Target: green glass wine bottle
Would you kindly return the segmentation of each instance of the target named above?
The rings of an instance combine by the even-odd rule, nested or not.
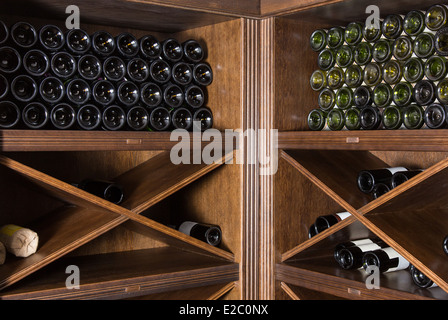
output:
[[[371,86],[375,86],[381,82],[382,80],[382,72],[381,67],[378,63],[372,62],[365,66],[363,74],[363,78],[366,85]]]
[[[448,27],[444,27],[437,31],[437,32],[434,39],[434,45],[438,54],[442,56],[448,56]]]
[[[326,41],[327,35],[326,31],[322,29],[319,29],[314,31],[310,37],[310,45],[313,51],[314,51],[318,52],[322,50],[326,47],[327,43]]]
[[[354,54],[354,60],[358,65],[363,66],[372,61],[373,55],[372,57],[372,52],[373,50],[371,45],[367,42],[360,42],[354,49],[353,56]]]
[[[325,111],[327,111],[333,108],[335,104],[335,95],[333,91],[328,88],[324,88],[319,94],[318,99],[318,104],[321,109]]]
[[[425,74],[428,79],[432,81],[439,81],[443,79],[447,75],[446,58],[445,58],[441,56],[431,56],[430,58],[426,60],[424,68]]]
[[[448,79],[444,79],[438,83],[436,91],[437,91],[437,98],[440,103],[444,105],[448,105]]]
[[[335,55],[332,50],[328,49],[324,49],[319,53],[317,61],[318,66],[321,70],[326,71],[330,70],[335,64]]]
[[[363,80],[363,71],[358,65],[354,64],[353,64],[346,69],[345,74],[345,82],[348,87],[352,88],[356,88],[360,86],[362,84]]]
[[[435,103],[426,107],[424,114],[424,121],[427,127],[431,129],[439,129],[446,128],[447,126],[447,111],[445,106]]]
[[[324,111],[320,109],[314,109],[310,111],[310,112],[307,119],[308,125],[311,131],[319,131],[323,130],[326,124],[327,112]]]
[[[314,71],[310,79],[310,83],[311,87],[314,91],[319,91],[323,89],[326,85],[326,72],[319,69]]]
[[[424,122],[424,110],[422,107],[415,104],[412,104],[404,108],[403,115],[403,123],[406,128],[412,130],[419,129],[423,126]]]
[[[381,83],[375,87],[373,91],[373,100],[375,105],[379,108],[383,108],[387,106],[392,102],[393,92],[392,88],[389,84],[385,83]]]
[[[354,60],[354,56],[353,51],[351,47],[346,45],[342,45],[337,49],[336,56],[336,62],[338,66],[342,68],[346,68],[352,64]]]
[[[423,106],[427,106],[433,103],[436,99],[437,93],[437,89],[435,85],[432,81],[426,80],[421,80],[414,86],[413,91],[413,96],[414,100],[418,105]]]
[[[425,16],[421,11],[415,10],[411,10],[413,11],[408,12],[405,17],[403,21],[403,28],[406,34],[412,37],[414,37],[422,33],[425,28]]]
[[[356,89],[353,94],[353,98],[355,106],[359,108],[366,107],[364,106],[369,105],[372,103],[372,99],[373,93],[370,87],[365,86],[361,86],[357,88]]]
[[[385,82],[391,85],[398,84],[396,83],[400,82],[403,76],[403,67],[401,62],[396,60],[390,60],[384,64],[383,69],[383,78]]]
[[[358,130],[361,128],[360,115],[360,109],[356,107],[353,107],[345,111],[345,127],[349,130]]]
[[[372,53],[373,59],[378,63],[384,63],[388,61],[389,61],[392,56],[393,52],[393,42],[389,40],[385,39],[381,39],[379,40],[373,44]]]
[[[336,96],[336,104],[340,110],[345,110],[353,106],[354,103],[353,98],[353,91],[348,87],[342,87],[337,91]]]
[[[422,60],[418,58],[412,58],[407,61],[406,62],[403,69],[403,76],[406,81],[411,83],[415,83],[423,79],[424,75],[424,64]]]
[[[408,36],[399,36],[395,41],[393,45],[393,54],[396,59],[401,61],[409,59],[412,56],[413,52],[413,44],[412,39]]]
[[[358,44],[362,41],[363,37],[363,32],[362,34],[363,29],[363,25],[361,23],[357,22],[350,22],[345,29],[345,33],[344,35],[346,44],[350,46],[354,46]]]
[[[344,29],[340,27],[332,27],[327,33],[327,39],[326,37],[327,44],[330,49],[335,49],[343,45],[345,39],[344,38]]]
[[[378,108],[370,105],[366,106],[360,110],[360,118],[361,128],[365,130],[374,130],[379,128],[382,122],[381,113]]]
[[[378,20],[379,28],[376,28],[374,24],[371,25],[367,24],[364,25],[362,33],[365,40],[370,43],[373,43],[377,41],[381,38],[382,34],[382,22]]]
[[[341,109],[335,108],[328,113],[327,120],[327,124],[329,129],[333,131],[338,131],[343,129],[345,125],[345,115],[344,113]]]
[[[383,109],[382,119],[384,128],[390,130],[396,130],[400,128],[402,126],[403,122],[403,116],[402,112],[398,107],[393,105],[389,105]]]
[[[435,50],[435,40],[433,34],[425,32],[420,34],[414,39],[413,48],[414,46],[414,52],[417,57],[424,59],[428,58],[434,54]]]
[[[448,11],[444,5],[432,5],[426,12],[425,19],[425,23],[427,28],[433,31],[436,31],[440,29],[447,24]]]
[[[394,39],[398,38],[401,34],[403,30],[403,20],[400,15],[393,14],[392,15],[388,15],[384,20],[382,26],[382,32],[384,36],[385,37],[389,39]]]
[[[330,88],[331,89],[336,90],[342,87],[345,82],[345,75],[344,71],[341,68],[337,67],[333,67],[327,74],[327,84]]]
[[[409,83],[405,82],[401,82],[397,84],[396,84],[393,90],[393,101],[397,107],[404,107],[408,105],[412,102],[413,98],[413,88]]]

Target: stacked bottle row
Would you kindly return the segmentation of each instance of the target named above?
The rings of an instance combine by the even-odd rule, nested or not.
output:
[[[322,130],[326,127],[331,130],[383,129],[418,129],[425,126],[432,129],[448,127],[446,104],[448,106],[448,79],[446,78],[448,70],[448,46],[445,40],[448,35],[448,11],[445,5],[434,5],[425,12],[411,11],[405,15],[389,15],[382,21],[377,21],[378,25],[352,22],[346,28],[334,27],[328,30],[315,30],[310,39],[311,48],[318,53],[318,69],[313,72],[310,80],[311,88],[319,93],[318,98],[319,108],[315,108],[308,114],[308,124],[311,130]]]
[[[138,39],[131,33],[122,33],[114,37],[106,31],[99,31],[91,35],[81,29],[72,29],[65,33],[55,25],[46,25],[38,30],[28,22],[18,22],[10,28],[0,21],[0,128],[26,128],[37,129],[44,128],[63,129],[144,130],[165,131],[178,128],[190,130],[195,119],[204,131],[213,125],[212,111],[206,105],[207,87],[214,80],[211,66],[204,61],[205,51],[198,41],[191,39],[182,43],[171,37],[161,42],[151,35],[146,35]]]

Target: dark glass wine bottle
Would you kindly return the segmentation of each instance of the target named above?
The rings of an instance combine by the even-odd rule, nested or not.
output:
[[[347,68],[349,66],[354,62],[354,56],[352,47],[351,47],[347,45],[342,45],[337,49],[336,54],[336,63],[339,67],[343,68]]]
[[[432,56],[426,60],[425,65],[425,69],[424,67],[426,77],[430,80],[433,81],[439,81],[443,79],[447,74],[447,61],[445,57],[432,55],[434,56]]]
[[[439,55],[444,56],[448,56],[448,27],[441,28],[443,29],[438,30],[435,36],[434,41],[434,45],[435,49]]]
[[[326,72],[319,69],[316,69],[312,74],[310,78],[310,84],[311,88],[315,91],[321,91],[326,85]]]
[[[129,80],[136,82],[143,82],[147,80],[149,76],[149,67],[145,60],[142,59],[137,57],[130,60],[127,65],[127,75],[129,76]]]
[[[64,34],[60,28],[54,25],[45,25],[40,29],[38,38],[40,44],[45,50],[52,51],[56,51],[61,50],[65,43],[65,38]]]
[[[353,90],[348,87],[344,86],[337,91],[336,96],[336,104],[340,110],[346,110],[348,109],[354,105]]]
[[[9,36],[9,29],[7,25],[2,21],[0,19],[0,45],[2,45],[8,40]]]
[[[400,82],[394,86],[393,93],[393,100],[397,107],[404,107],[410,104],[413,100],[413,88],[409,83],[405,82]]]
[[[196,130],[200,129],[198,130],[204,131],[213,127],[213,115],[212,111],[208,108],[204,107],[202,107],[194,111],[193,116],[193,126],[196,126]]]
[[[190,85],[192,86],[187,87],[184,92],[185,102],[190,106],[193,108],[198,108],[202,107],[205,103],[206,98],[205,93],[201,87],[194,85]]]
[[[67,32],[66,37],[66,46],[69,51],[75,56],[80,56],[86,53],[90,50],[91,46],[91,39],[89,34],[85,31],[81,29],[72,29]]]
[[[169,107],[174,108],[180,107],[184,101],[184,95],[183,91],[181,87],[177,85],[172,83],[169,83],[163,87],[163,100]]]
[[[424,110],[422,107],[415,104],[411,104],[404,109],[403,122],[405,127],[412,130],[419,129],[423,126],[424,122]]]
[[[433,282],[433,281],[420,271],[412,265],[410,265],[409,268],[410,273],[413,281],[418,287],[423,288],[431,288],[439,286]]]
[[[356,88],[362,85],[363,79],[363,71],[360,66],[354,64],[354,65],[349,66],[345,71],[345,83],[348,87],[352,88]]]
[[[21,66],[22,62],[22,60],[21,56],[17,50],[11,47],[0,47],[0,71],[4,73],[8,73],[9,74],[17,72]]]
[[[92,91],[92,95],[95,101],[100,104],[104,106],[109,105],[114,102],[117,94],[116,91],[115,87],[110,81],[106,80],[101,80],[97,82],[93,85]]]
[[[74,104],[77,105],[82,105],[88,102],[91,96],[91,89],[88,83],[84,80],[79,78],[77,78],[70,80],[71,81],[67,84],[66,91],[66,95],[69,101]]]
[[[378,41],[381,38],[382,34],[382,22],[378,20],[379,28],[376,28],[374,24],[365,24],[363,30],[363,36],[366,41],[370,43],[374,43]]]
[[[117,89],[117,98],[120,103],[127,107],[134,106],[139,100],[140,96],[140,92],[139,88],[136,83],[135,83],[131,81],[125,81],[121,82]]]
[[[391,105],[384,108],[382,116],[384,128],[390,130],[396,130],[400,128],[402,126],[403,122],[403,114],[402,110],[398,107],[393,105]]]
[[[391,85],[394,85],[398,83],[402,80],[403,74],[403,67],[401,62],[394,60],[390,60],[384,64],[382,72],[382,76],[385,82]]]
[[[94,130],[98,128],[101,124],[102,119],[101,118],[101,113],[100,109],[96,106],[92,104],[87,104],[80,107],[77,113],[76,119],[79,127],[84,130]]]
[[[152,80],[158,83],[165,83],[170,80],[171,76],[171,67],[166,61],[159,59],[153,61],[150,65],[150,76]]]
[[[128,127],[136,131],[142,131],[147,129],[148,128],[149,120],[149,116],[148,112],[144,107],[140,106],[135,106],[131,108],[130,108],[127,113],[126,119]]]
[[[88,54],[86,54],[79,58],[78,63],[78,72],[80,76],[86,80],[90,81],[99,79],[102,73],[102,63],[98,57],[94,55]]]
[[[0,101],[0,129],[9,129],[15,127],[18,123],[21,117],[21,112],[18,107],[14,102],[10,101]]]
[[[335,103],[335,95],[333,91],[328,88],[324,88],[319,94],[318,99],[318,104],[321,109],[325,111],[329,111],[330,110],[334,107]]]
[[[106,130],[112,131],[116,131],[121,129],[125,126],[126,122],[126,115],[124,110],[120,107],[116,105],[110,105],[103,110],[102,116],[102,120],[103,128]]]
[[[392,101],[393,91],[390,85],[386,83],[380,83],[374,88],[373,93],[373,101],[375,105],[379,108],[383,108],[389,105]]]
[[[124,197],[124,192],[122,186],[112,181],[101,180],[97,179],[83,179],[78,185],[79,188],[87,192],[97,196],[115,204],[121,203]]]
[[[380,273],[390,272],[394,271],[403,270],[409,267],[409,262],[405,259],[396,251],[390,247],[386,247],[376,250],[370,251],[365,253],[362,259],[362,265],[364,269],[374,266],[379,268]]]
[[[328,215],[324,215],[317,217],[314,224],[316,229],[316,232],[319,233],[327,229],[350,216],[350,212],[342,212]]]
[[[386,38],[390,39],[394,39],[398,38],[401,34],[403,30],[403,20],[400,15],[393,14],[392,15],[388,15],[384,20],[382,26],[382,33]]]
[[[22,48],[28,49],[32,47],[36,44],[38,40],[38,36],[36,30],[32,24],[25,22],[17,22],[12,26],[10,30],[10,34],[11,38],[15,45]]]
[[[116,47],[116,43],[114,38],[109,32],[102,30],[95,32],[91,37],[91,46],[94,54],[98,56],[103,58],[112,55],[115,51]]]
[[[120,81],[125,77],[126,73],[126,66],[123,60],[117,56],[109,56],[103,63],[103,72],[106,79],[110,81]]]
[[[310,37],[310,46],[313,51],[319,52],[323,50],[326,46],[327,44],[327,35],[326,31],[322,29],[318,29],[313,32]]]
[[[339,67],[335,67],[328,71],[327,76],[327,84],[330,89],[335,90],[336,90],[340,88],[344,85],[345,81],[345,75],[344,71],[340,68]]]
[[[334,256],[335,260],[339,263],[340,255],[340,251],[343,249],[352,247],[356,247],[378,243],[380,243],[380,240],[376,239],[365,238],[363,239],[359,239],[346,242],[339,243],[335,246],[334,251]]]
[[[35,77],[39,77],[44,75],[48,71],[50,66],[50,62],[48,57],[43,51],[34,49],[29,51],[24,55],[23,60],[23,64],[24,68],[31,76]]]
[[[394,41],[393,48],[393,54],[396,59],[402,61],[409,59],[412,56],[413,52],[413,44],[412,39],[408,36],[400,36]]]
[[[197,84],[203,86],[208,86],[212,83],[213,79],[213,73],[212,69],[209,64],[202,62],[195,65],[194,64],[193,71],[193,79],[196,83]]]
[[[185,86],[189,84],[193,81],[193,71],[189,64],[188,64],[184,62],[177,62],[172,68],[172,80],[177,84],[181,86]]]
[[[50,113],[46,107],[42,104],[38,102],[32,102],[26,105],[22,111],[22,121],[28,128],[33,129],[40,129],[44,127],[49,121],[50,117]]]
[[[14,78],[11,84],[11,92],[14,97],[17,101],[24,102],[30,102],[36,97],[38,90],[37,84],[35,80],[31,77],[27,75],[19,75]]]
[[[311,238],[315,236],[316,234],[317,236],[317,233],[315,229],[315,225],[313,223],[308,230],[308,237]]]
[[[337,254],[335,254],[336,260],[341,268],[347,270],[354,269],[358,269],[363,267],[363,258],[366,253],[374,250],[381,249],[381,247],[386,245],[382,242],[371,242],[373,243],[368,243],[360,245],[351,246],[345,247],[339,250]]]
[[[370,87],[364,86],[360,86],[354,91],[353,98],[355,106],[361,108],[372,103],[373,99],[372,100],[373,94],[373,93]]]
[[[140,38],[139,41],[140,52],[142,57],[148,60],[153,60],[159,58],[161,54],[161,45],[157,38],[153,36],[148,34]]]
[[[403,76],[406,81],[410,83],[415,83],[423,79],[424,75],[424,64],[421,59],[417,58],[412,58],[405,62],[403,69]]]
[[[320,70],[327,71],[334,67],[334,66],[336,62],[335,58],[335,54],[332,50],[328,49],[323,49],[319,54],[317,59],[317,63]]]
[[[433,34],[425,32],[417,36],[414,41],[414,52],[417,57],[424,59],[428,58],[434,54],[437,44]]]
[[[332,27],[332,28],[328,30],[327,35],[326,41],[328,46],[330,49],[334,49],[338,48],[343,45],[344,41],[345,41],[344,36],[344,29],[340,27]]]
[[[436,103],[434,103],[426,107],[424,115],[424,121],[427,127],[431,129],[441,129],[446,127],[447,125],[447,114],[446,107]]]
[[[62,51],[57,53],[52,57],[50,65],[52,71],[55,76],[63,79],[67,79],[72,77],[76,73],[77,69],[77,63],[75,59],[72,55],[67,52]]]
[[[421,80],[414,86],[413,91],[413,96],[416,103],[421,106],[426,106],[432,104],[436,99],[436,95],[437,89],[433,82],[428,80]]]
[[[354,46],[358,44],[362,41],[363,37],[363,32],[362,34],[363,29],[363,25],[361,23],[357,22],[350,22],[345,29],[344,38],[346,43],[350,46]]]
[[[0,99],[6,98],[5,97],[8,95],[9,91],[9,83],[7,79],[4,75],[0,74]]]
[[[190,39],[182,43],[183,52],[183,56],[186,61],[190,63],[199,63],[204,57],[205,56],[205,52],[200,44],[197,40],[193,39]]]
[[[371,62],[365,66],[363,77],[364,81],[367,86],[375,86],[381,82],[382,80],[382,72],[381,65],[377,63],[373,62]]]
[[[140,50],[138,41],[133,34],[126,32],[119,34],[115,39],[117,52],[125,59],[130,59],[136,56]]]
[[[421,173],[424,170],[410,170],[406,171],[402,171],[394,173],[391,179],[391,187],[394,188],[407,181],[413,177]]]
[[[171,119],[169,110],[165,106],[161,105],[151,110],[149,119],[150,127],[152,130],[159,131],[165,131],[169,128],[171,123]]]
[[[405,17],[403,21],[403,28],[405,32],[408,36],[414,37],[418,35],[424,31],[425,27],[425,16],[421,11],[415,10],[411,10],[413,11],[408,12]]]
[[[179,226],[178,230],[183,233],[207,243],[213,246],[217,246],[221,243],[222,239],[222,232],[220,227],[216,225],[195,222],[189,221],[185,221]]]
[[[353,56],[354,54],[354,60],[358,65],[363,66],[372,61],[373,57],[373,48],[371,44],[367,42],[360,42],[354,49]]]
[[[361,128],[365,130],[374,130],[379,128],[382,122],[381,115],[381,114],[377,107],[371,106],[372,105],[367,105],[361,109],[360,114]]]
[[[344,113],[341,109],[337,108],[332,108],[334,109],[330,110],[327,116],[327,125],[330,130],[335,131],[339,131],[343,129],[345,125],[345,115]]]
[[[374,60],[378,63],[384,63],[388,61],[389,61],[392,56],[393,52],[393,42],[389,40],[385,39],[381,39],[373,44],[372,51],[372,56]]]
[[[387,184],[385,185],[390,185],[390,180],[395,172],[403,171],[407,171],[408,169],[404,167],[393,167],[389,168],[383,168],[379,169],[363,170],[359,172],[357,180],[357,184],[360,191],[367,194],[371,193],[374,189],[375,185],[382,183]]]
[[[168,61],[172,63],[174,63],[180,61],[183,57],[183,49],[181,44],[176,39],[172,38],[168,38],[162,42],[162,52],[161,56]]]
[[[361,128],[360,115],[360,110],[358,107],[354,107],[349,109],[345,112],[345,127],[349,130],[358,130]]]
[[[140,98],[143,103],[147,106],[150,107],[154,107],[160,105],[160,104],[163,100],[163,93],[160,87],[156,84],[151,82],[146,82],[148,83],[144,83],[140,90]]]
[[[444,79],[438,83],[436,91],[437,91],[437,98],[440,103],[446,105],[448,104],[448,79]]]
[[[172,112],[171,117],[171,122],[174,128],[177,129],[181,129],[188,130],[192,127],[193,121],[193,116],[189,109],[188,109],[184,107],[179,107]]]
[[[442,246],[443,250],[446,255],[448,255],[448,235],[443,239]]]
[[[314,109],[309,112],[307,119],[307,122],[310,129],[310,130],[315,131],[320,131],[325,127],[327,114],[326,112],[320,109]]]
[[[436,31],[440,29],[447,24],[447,20],[448,14],[447,8],[443,5],[433,5],[426,11],[425,20],[426,27],[432,31]]]
[[[52,125],[56,128],[60,130],[65,130],[69,129],[73,126],[76,121],[76,112],[74,108],[70,105],[66,103],[62,103],[53,107],[50,114],[50,118]]]
[[[390,191],[390,187],[387,185],[383,183],[380,183],[376,184],[372,192],[372,195],[373,199],[376,199]]]
[[[59,78],[50,76],[52,77],[47,77],[42,80],[39,87],[39,93],[41,98],[47,103],[51,104],[55,104],[61,101],[65,94],[65,87],[63,83]]]

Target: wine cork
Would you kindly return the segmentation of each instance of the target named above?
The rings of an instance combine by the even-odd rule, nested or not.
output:
[[[27,257],[36,252],[38,245],[38,237],[37,233],[27,228],[25,228],[12,224],[2,226],[0,229],[0,242],[2,242],[8,252],[13,254],[18,257]]]
[[[4,264],[6,257],[6,249],[3,243],[1,241],[0,244],[0,265]]]

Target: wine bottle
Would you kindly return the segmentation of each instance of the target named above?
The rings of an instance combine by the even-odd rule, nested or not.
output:
[[[177,62],[181,60],[183,56],[183,52],[182,45],[176,39],[172,38],[168,38],[162,42],[162,52],[161,56],[168,61],[172,63],[173,63]]]
[[[192,69],[189,64],[188,64],[184,62],[177,62],[172,68],[172,80],[177,84],[181,86],[185,86],[189,84],[193,81],[193,73]]]
[[[145,60],[137,57],[130,60],[127,65],[127,74],[129,77],[131,81],[138,82],[143,82],[147,80],[149,76],[149,67]]]
[[[185,221],[179,226],[178,230],[183,233],[207,243],[213,246],[218,246],[221,242],[222,236],[222,232],[220,227],[216,225],[195,222],[189,221]]]
[[[350,212],[342,212],[328,215],[324,215],[317,217],[314,224],[316,229],[316,232],[319,233],[327,229],[350,216]]]
[[[404,125],[407,129],[419,129],[423,126],[424,122],[424,110],[422,107],[415,104],[411,104],[404,109],[403,121]]]
[[[10,31],[10,35],[12,40],[14,44],[21,48],[27,49],[31,48],[36,44],[38,40],[38,36],[36,30],[32,24],[25,22],[17,22],[11,27]]]
[[[310,37],[310,46],[313,51],[319,52],[323,50],[326,46],[327,44],[326,38],[327,40],[327,35],[326,31],[322,29],[318,29],[313,32]]]
[[[403,117],[402,110],[396,106],[392,105],[391,105],[384,108],[382,116],[384,128],[390,130],[396,130],[400,128],[402,126],[403,122]]]
[[[381,38],[382,34],[382,22],[378,20],[379,28],[376,28],[374,24],[365,24],[362,33],[363,31],[363,36],[365,40],[369,43],[374,43],[378,41]]]
[[[0,45],[2,45],[8,40],[9,36],[9,28],[7,26],[4,22],[0,20]]]
[[[438,30],[435,36],[434,41],[434,46],[438,54],[442,56],[448,56],[448,27],[441,28],[443,29]]]
[[[336,90],[342,87],[345,82],[345,75],[344,71],[340,68],[339,67],[335,67],[328,71],[327,76],[327,84],[331,90]]]
[[[193,126],[196,126],[196,128],[202,130],[200,131],[204,131],[210,128],[212,128],[213,124],[213,116],[212,112],[209,108],[203,107],[202,107],[194,111],[193,118]]]
[[[0,99],[6,98],[5,97],[8,95],[9,91],[9,83],[7,79],[4,75],[0,74]]]
[[[166,83],[171,77],[171,68],[169,64],[165,61],[160,59],[156,60],[154,60],[150,65],[150,76],[152,80],[158,83]]]
[[[436,31],[440,29],[447,24],[447,20],[448,12],[445,6],[443,5],[433,5],[426,11],[425,20],[426,27],[432,31]]]
[[[65,94],[65,87],[63,83],[60,79],[56,77],[51,76],[43,79],[40,84],[39,88],[39,92],[40,96],[46,103],[51,104],[55,104],[61,101]]]
[[[382,80],[382,72],[380,64],[373,62],[371,62],[365,66],[363,77],[364,81],[367,86],[375,86],[381,82]]]
[[[171,123],[171,119],[169,110],[165,106],[161,105],[151,110],[149,119],[150,127],[152,130],[159,131],[164,131],[168,129]]]
[[[62,49],[65,43],[65,38],[64,34],[60,28],[54,25],[45,25],[39,30],[39,34],[38,36],[39,42],[43,49],[53,52]]]
[[[354,56],[353,51],[351,47],[347,45],[342,45],[337,49],[336,54],[336,63],[339,67],[344,68],[346,68],[351,65],[354,61]]]
[[[29,102],[35,98],[38,90],[36,81],[31,77],[27,75],[19,75],[14,78],[11,84],[11,93],[15,99],[21,102]]]
[[[81,106],[78,111],[76,117],[77,123],[80,128],[84,130],[93,130],[97,129],[100,125],[102,120],[101,116],[101,112],[98,107],[92,104],[86,104],[82,106]]]
[[[195,65],[194,64],[193,71],[193,79],[196,83],[197,84],[203,86],[208,86],[212,83],[213,79],[213,73],[212,69],[209,64],[202,62]]]
[[[396,59],[402,61],[409,59],[412,56],[413,52],[413,44],[412,39],[408,36],[400,36],[394,41],[393,48],[393,54]]]
[[[72,127],[76,120],[76,113],[73,107],[66,103],[62,103],[53,107],[50,114],[50,118],[52,125],[56,128],[60,130],[66,130]]]
[[[397,107],[403,107],[408,105],[412,102],[413,98],[413,89],[412,87],[409,83],[405,82],[401,82],[397,84],[396,84],[393,90],[393,100]]]
[[[392,167],[390,168],[383,168],[379,169],[363,170],[359,172],[357,180],[357,184],[359,189],[364,193],[368,194],[372,192],[376,184],[383,183],[389,186],[390,180],[395,172],[403,171],[407,171],[408,169],[404,167]]]
[[[117,56],[109,56],[103,63],[103,72],[106,79],[110,81],[120,81],[125,77],[126,73],[126,66],[123,60]]]
[[[360,86],[354,91],[353,96],[354,103],[356,107],[361,108],[372,103],[373,98],[372,100],[373,93],[370,87],[364,86]]]
[[[138,88],[137,84],[131,81],[124,81],[122,82],[121,82],[117,89],[117,98],[119,102],[125,106],[130,107],[128,106],[133,106],[139,101],[140,95],[139,86]]]
[[[183,91],[181,87],[177,85],[172,83],[168,83],[167,85],[163,86],[163,100],[169,107],[174,108],[180,107],[184,101],[184,95]]]
[[[433,34],[424,32],[426,33],[422,33],[415,38],[414,43],[414,52],[417,57],[424,59],[428,58],[433,55],[436,49],[437,45],[437,43],[435,39]],[[441,47],[443,45],[441,41],[440,43]],[[441,36],[442,37],[442,33]]]
[[[390,272],[394,271],[403,270],[409,267],[409,262],[405,259],[397,252],[393,248],[389,247],[385,247],[377,250],[370,251],[365,253],[362,259],[362,265],[365,270],[370,266],[375,266],[379,268],[380,273]]]
[[[138,41],[133,34],[126,32],[119,34],[115,39],[117,52],[125,59],[130,59],[136,56],[140,50]]]
[[[406,81],[410,83],[415,83],[423,79],[424,75],[424,65],[421,59],[417,58],[412,58],[405,62],[403,69],[403,76]]]
[[[403,28],[405,33],[409,36],[413,37],[417,36],[423,32],[425,28],[425,16],[421,11],[415,10],[411,10],[413,11],[408,12],[405,17],[403,21]]]
[[[396,172],[394,173],[391,179],[391,187],[394,188],[407,181],[411,178],[421,173],[424,170],[407,170],[409,171],[404,171]]]
[[[327,35],[326,41],[329,48],[331,49],[335,49],[340,47],[344,42],[344,29],[340,27],[332,27],[332,28],[328,30]]]
[[[374,88],[373,93],[373,101],[375,105],[379,108],[383,108],[389,105],[392,101],[393,91],[390,85],[386,83],[380,83]]]
[[[353,269],[360,269],[363,265],[363,258],[366,252],[371,252],[369,251],[380,249],[386,245],[382,241],[374,242],[372,241],[371,243],[367,243],[359,245],[345,247],[339,250],[337,254],[334,254],[337,262],[341,268],[346,270]]]
[[[115,87],[110,81],[106,80],[100,80],[93,85],[92,91],[92,95],[95,101],[100,104],[104,106],[109,105],[114,102],[117,94],[116,91]]]
[[[116,47],[116,43],[114,38],[113,37],[109,32],[102,30],[95,32],[91,37],[91,47],[92,49],[94,54],[98,56],[103,58],[112,55],[115,51]]]
[[[372,192],[372,195],[373,199],[376,199],[390,191],[390,190],[389,186],[384,183],[380,183],[376,184]]]
[[[120,107],[116,105],[110,105],[103,110],[102,119],[102,123],[105,130],[116,131],[122,129],[126,123],[126,115],[124,110]]]
[[[317,59],[317,63],[320,70],[327,71],[333,68],[336,62],[335,58],[335,54],[332,50],[328,49],[323,49],[319,54]]]
[[[398,83],[402,80],[403,74],[403,67],[401,62],[394,60],[390,60],[384,64],[382,74],[383,72],[383,78],[385,82],[391,85],[394,85]]]
[[[413,281],[418,287],[423,288],[431,288],[439,286],[433,282],[433,281],[420,271],[412,265],[410,265],[409,268],[410,273]]]
[[[439,81],[443,79],[447,74],[447,69],[446,65],[447,63],[446,58],[445,58],[441,56],[432,56],[426,60],[424,70],[425,70],[425,74],[428,79],[432,81]]]
[[[68,100],[72,103],[76,105],[82,105],[86,103],[90,99],[91,95],[91,89],[88,83],[84,80],[79,78],[75,78],[75,79],[70,80],[66,88],[66,93]]]
[[[389,61],[392,56],[393,52],[393,42],[389,40],[385,39],[381,39],[373,44],[372,51],[372,56],[374,60],[378,63],[384,63],[388,61]]]
[[[30,75],[35,77],[39,77],[43,75],[48,71],[50,66],[50,62],[48,57],[43,51],[39,50],[30,50],[24,55],[23,60],[23,64],[24,68]]]
[[[124,197],[124,192],[122,186],[112,181],[103,180],[97,179],[84,179],[79,183],[78,187],[83,190],[106,200],[115,204],[121,203]]]
[[[355,88],[360,87],[363,81],[363,73],[362,68],[355,64],[348,67],[345,72],[345,83],[348,87],[353,88]]]
[[[153,60],[159,58],[161,54],[161,45],[157,38],[153,36],[148,34],[140,38],[139,41],[140,52],[142,57],[149,60]]]
[[[434,103],[426,107],[424,115],[424,121],[427,127],[431,129],[441,129],[446,127],[447,126],[446,117],[446,107],[436,103]]]
[[[184,90],[184,94],[185,102],[190,106],[193,108],[198,108],[202,107],[205,103],[206,98],[203,89],[200,87],[195,85],[191,85]]]
[[[393,14],[392,15],[388,15],[384,20],[382,26],[382,33],[386,38],[390,39],[394,39],[398,38],[401,34],[403,30],[403,20],[400,15]]]
[[[364,107],[363,107],[360,112],[360,116],[361,128],[365,130],[373,130],[378,129],[382,122],[381,115],[381,114],[377,107],[371,106],[372,105],[368,105]]]
[[[373,57],[373,48],[371,44],[367,42],[360,42],[354,49],[353,56],[354,54],[354,60],[358,65],[363,66],[372,61]]]
[[[49,123],[50,116],[50,112],[48,111],[47,107],[42,104],[38,102],[32,102],[26,105],[22,111],[22,121],[28,128],[33,129],[41,129]]]
[[[321,109],[325,111],[329,111],[330,110],[334,107],[335,103],[335,95],[333,91],[328,88],[324,88],[319,94],[318,99],[318,104]]]
[[[130,108],[127,113],[126,119],[128,127],[132,129],[132,130],[139,131],[145,130],[148,126],[149,122],[149,115],[147,111],[144,107],[140,106],[135,106],[131,108]]]
[[[339,108],[335,108],[330,111],[329,112],[327,116],[327,124],[329,129],[333,131],[338,131],[343,129],[345,125],[345,116],[344,112],[340,109]]]
[[[147,82],[141,87],[140,92],[140,98],[143,103],[147,106],[150,107],[154,107],[160,105],[160,104],[163,100],[163,94],[161,88],[156,84],[151,82]]]
[[[308,233],[308,237],[311,238],[315,236],[316,234],[317,236],[317,233],[315,229],[315,225],[313,223],[309,228]]]
[[[336,105],[337,105],[339,109],[344,110],[348,109],[354,105],[353,92],[349,87],[342,87],[337,91],[336,96]]]
[[[413,91],[413,96],[416,103],[421,106],[426,106],[431,104],[435,101],[436,97],[437,88],[436,87],[432,81],[425,80],[421,80],[414,86]]]
[[[444,239],[442,244],[443,250],[445,253],[446,254],[448,255],[448,237],[447,235]]]
[[[381,243],[381,240],[377,239],[364,238],[364,239],[353,240],[351,241],[339,243],[335,246],[334,251],[334,257],[336,261],[338,261],[340,256],[340,251],[343,249],[353,247],[357,247],[365,245],[369,245],[379,243]]]
[[[90,81],[99,79],[102,73],[102,63],[99,58],[94,55],[88,54],[86,54],[79,58],[78,63],[78,72],[80,76],[86,80]]]
[[[69,51],[74,56],[78,57],[86,53],[90,50],[91,46],[91,39],[89,34],[85,31],[81,29],[72,29],[67,32],[66,37],[66,46]]]
[[[172,112],[171,118],[171,122],[174,128],[177,129],[181,129],[188,130],[192,127],[193,121],[193,116],[189,109],[188,109],[184,107],[179,107]]]
[[[182,43],[183,52],[183,56],[186,61],[190,63],[199,63],[204,58],[205,54],[205,53],[202,47],[198,41],[194,39],[190,39]]]
[[[448,104],[448,79],[444,79],[438,83],[436,90],[437,94],[437,98],[440,103],[445,105]]]
[[[0,47],[0,70],[1,72],[9,74],[14,73],[18,71],[22,63],[22,59],[21,56],[17,50],[11,47],[4,46],[6,47]]]
[[[307,119],[307,122],[310,129],[310,130],[315,131],[322,131],[326,124],[326,121],[327,113],[320,109],[314,109],[309,112]]]
[[[20,119],[21,115],[21,112],[18,107],[14,102],[10,101],[0,101],[0,128],[3,129],[7,129],[15,127],[18,123]]]
[[[350,46],[354,46],[358,44],[362,41],[363,37],[363,32],[362,34],[363,29],[363,25],[361,23],[357,22],[350,22],[345,29],[344,38],[345,38],[345,42]]]
[[[72,77],[76,73],[77,69],[77,63],[75,59],[72,55],[67,52],[62,51],[57,53],[52,57],[50,65],[52,71],[56,77],[63,79],[67,79]]]
[[[354,107],[349,109],[345,112],[345,127],[349,130],[358,130],[361,128],[360,115],[360,110],[358,107]]]

